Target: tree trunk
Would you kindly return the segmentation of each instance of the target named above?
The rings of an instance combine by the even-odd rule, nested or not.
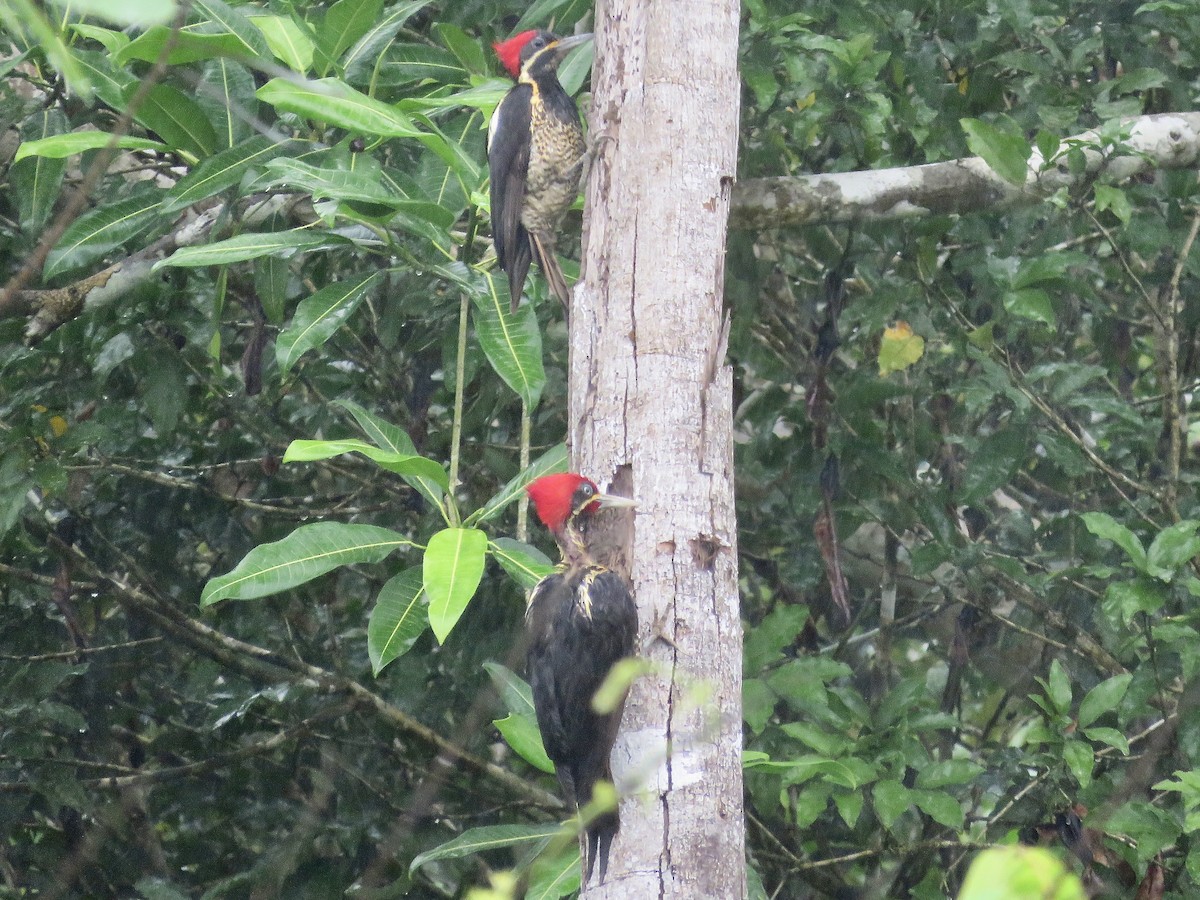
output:
[[[631,530],[611,542],[622,551],[611,562],[630,576],[640,611],[642,652],[654,669],[633,686],[613,756],[614,776],[622,795],[620,828],[605,885],[588,893],[594,897],[742,898],[745,894],[741,745],[741,648],[732,462],[732,373],[724,363],[722,292],[727,221],[736,160],[740,89],[736,63],[739,4],[734,0],[601,0],[596,7],[596,58],[589,125],[595,153],[588,184],[582,273],[570,314],[569,438],[575,467],[639,501]]]

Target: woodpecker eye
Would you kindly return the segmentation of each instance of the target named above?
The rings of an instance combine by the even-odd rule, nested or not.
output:
[[[542,36],[536,36],[531,43],[532,49],[540,49],[546,45],[546,39]]]

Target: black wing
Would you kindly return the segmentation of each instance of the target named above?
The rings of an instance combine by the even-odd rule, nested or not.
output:
[[[518,303],[531,261],[531,251],[528,234],[520,222],[530,156],[531,135],[530,131],[532,87],[519,83],[511,89],[496,109],[489,129],[488,152],[492,235],[498,259],[502,268],[508,273],[513,304]]]

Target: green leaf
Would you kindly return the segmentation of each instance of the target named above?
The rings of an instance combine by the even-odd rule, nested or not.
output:
[[[58,134],[35,140],[25,141],[19,145],[13,161],[18,162],[27,157],[35,156],[56,159],[60,159],[88,151],[105,147],[112,143],[118,148],[169,151],[169,147],[161,142],[148,139],[128,136],[115,137],[107,132],[89,130],[85,131]]]
[[[524,760],[541,771],[552,775],[556,769],[546,753],[536,721],[511,714],[504,718],[493,720],[493,724],[510,747]]]
[[[537,407],[546,380],[542,360],[541,334],[533,306],[528,304],[518,308],[515,315],[498,303],[476,304],[474,320],[475,328],[480,345],[496,373],[524,402],[531,412]]]
[[[213,124],[218,136],[218,147],[227,149],[256,135],[254,124],[260,120],[260,105],[255,95],[256,87],[253,76],[246,66],[227,58],[216,58],[202,66],[201,79],[197,86],[197,102]]]
[[[1072,701],[1072,691],[1068,675],[1058,659],[1054,659],[1051,664],[1048,679],[1041,682],[1046,689],[1046,695],[1057,713],[1064,715],[1069,714]]]
[[[432,0],[409,0],[409,2],[396,3],[386,10],[385,14],[372,23],[370,28],[361,36],[341,60],[346,80],[353,83],[361,83],[370,79],[378,63],[382,60],[389,62],[397,57],[397,48],[392,43],[397,33],[412,15],[429,4]]]
[[[193,0],[192,7],[193,14],[206,16],[213,25],[238,37],[244,47],[245,55],[254,58],[259,58],[265,61],[269,58],[269,49],[263,36],[241,12],[232,8],[221,0]]]
[[[1096,212],[1110,211],[1123,225],[1128,225],[1133,213],[1133,205],[1124,190],[1106,184],[1096,184],[1094,188]]]
[[[493,660],[486,660],[483,665],[506,708],[511,713],[527,717],[535,716],[535,710],[530,686],[523,679],[507,667]]]
[[[1027,163],[1032,151],[1030,145],[1015,124],[1005,118],[995,125],[976,119],[964,118],[959,120],[971,152],[981,157],[987,165],[1003,179],[1015,185],[1024,185],[1027,177]]]
[[[1147,567],[1147,554],[1138,538],[1128,529],[1119,523],[1109,514],[1101,512],[1088,512],[1080,516],[1088,530],[1097,537],[1110,541],[1123,549],[1133,566],[1144,573]]]
[[[1085,742],[1075,739],[1069,739],[1064,742],[1063,749],[1063,756],[1068,768],[1079,784],[1081,788],[1086,788],[1090,785],[1095,761],[1093,748]]]
[[[558,444],[548,450],[525,470],[508,482],[499,492],[489,499],[483,508],[469,518],[472,525],[490,520],[511,503],[522,495],[526,486],[533,481],[545,474],[559,473],[567,471],[568,458],[565,444]]]
[[[165,84],[155,84],[135,112],[135,117],[138,122],[159,135],[171,148],[197,159],[210,155],[215,151],[218,142],[214,128],[199,105],[180,90]],[[123,89],[123,99],[125,106],[139,88],[139,83],[133,83]]]
[[[421,134],[404,115],[390,105],[375,100],[337,79],[312,80],[298,83],[276,77],[257,90],[258,98],[282,111],[289,112],[355,133],[371,136],[392,137],[415,137]]]
[[[913,332],[912,327],[905,322],[899,322],[885,329],[881,339],[878,360],[879,372],[882,377],[892,373],[906,370],[920,360],[924,353],[925,342],[922,336]]]
[[[877,816],[885,829],[890,829],[897,819],[912,806],[911,793],[903,784],[894,780],[880,780],[872,787],[872,801]]]
[[[460,28],[452,24],[443,22],[435,26],[435,30],[445,45],[459,60],[470,73],[476,75],[486,75],[488,71],[488,66],[481,43],[476,39],[468,35]]]
[[[67,24],[67,29],[76,34],[88,39],[93,40],[103,45],[110,56],[114,55],[131,40],[129,36],[120,31],[91,24],[76,22]],[[165,0],[166,3],[172,0]]]
[[[300,356],[309,350],[323,345],[357,308],[379,276],[379,272],[371,272],[330,284],[300,302],[289,324],[279,335],[276,341],[276,358],[281,375],[286,375]]]
[[[1128,755],[1130,750],[1128,741],[1124,734],[1116,729],[1107,727],[1091,727],[1080,730],[1090,740],[1102,743],[1120,750],[1123,754]]]
[[[291,190],[311,194],[314,200],[331,199],[341,201],[353,201],[390,207],[417,206],[423,210],[433,204],[417,203],[406,199],[387,189],[377,173],[364,172],[314,166],[294,159],[276,157],[267,166],[267,180],[260,188],[282,185]],[[446,225],[452,224],[453,216],[446,212]]]
[[[1124,697],[1132,678],[1132,674],[1120,674],[1109,678],[1092,688],[1081,701],[1077,718],[1077,723],[1080,728],[1086,728],[1102,715],[1111,711],[1115,711]]]
[[[919,808],[939,824],[952,829],[961,829],[964,818],[964,813],[960,804],[956,799],[946,792],[930,790],[913,790],[911,794],[912,799]]]
[[[580,890],[582,875],[579,849],[577,843],[571,842],[559,853],[541,855],[533,864],[530,871],[529,885],[524,895],[525,900],[554,900],[571,895]]]
[[[157,25],[144,32],[113,56],[113,63],[118,66],[126,66],[131,60],[140,60],[152,63],[158,61],[170,42],[171,46],[166,55],[166,64],[171,65],[183,65],[200,61],[205,61],[217,56],[246,56],[246,48],[238,37],[229,33],[204,33],[188,30],[181,30],[176,34],[172,28],[165,25]]]
[[[482,577],[486,559],[487,537],[484,532],[471,528],[447,528],[437,533],[430,539],[425,553],[423,567],[424,587],[430,599],[429,612],[430,624],[439,642],[443,643],[473,596]]]
[[[968,870],[957,900],[1022,900],[1035,897],[1041,900],[1086,900],[1086,895],[1078,876],[1069,870],[1058,856],[1042,847],[1008,846],[989,849],[979,853]]]
[[[357,452],[371,459],[383,468],[400,475],[418,477],[435,482],[444,488],[448,487],[448,477],[445,471],[438,463],[420,456],[399,454],[381,449],[357,439],[342,439],[338,440],[294,440],[283,457],[283,462],[311,461],[324,459],[350,452]]]
[[[381,62],[376,82],[381,87],[393,88],[429,79],[442,83],[461,83],[467,80],[468,74],[451,53],[438,47],[412,43],[393,43]],[[354,47],[347,56],[348,61],[345,79],[354,84],[363,84],[370,80],[376,71],[376,57],[360,52],[359,47]],[[492,103],[493,108],[503,94]]]
[[[974,760],[955,758],[935,762],[922,766],[918,774],[916,786],[925,789],[934,789],[952,785],[966,784],[971,782],[986,770]]]
[[[849,828],[853,828],[858,820],[864,804],[864,793],[860,791],[847,791],[835,790],[831,796],[842,819]]]
[[[335,62],[340,61],[343,53],[363,37],[380,18],[383,6],[382,0],[339,0],[329,8],[321,27],[317,32],[319,47],[327,59]]]
[[[1163,580],[1170,580],[1174,573],[1193,559],[1200,551],[1200,537],[1197,533],[1200,523],[1193,520],[1184,520],[1162,530],[1156,536],[1147,552],[1147,561],[1152,573]]]
[[[489,550],[507,574],[514,579],[523,590],[529,591],[543,578],[555,570],[555,564],[535,547],[510,538],[501,537],[489,543]]]
[[[1039,288],[1026,288],[1026,289],[1007,291],[1003,297],[1003,303],[1006,310],[1012,315],[1040,322],[1049,326],[1054,327],[1056,320],[1054,309],[1050,296],[1046,291]]]
[[[239,183],[251,167],[264,164],[276,156],[294,151],[297,144],[286,140],[280,142],[264,136],[255,136],[203,160],[195,167],[168,192],[165,204],[168,211],[179,210],[205,199]]]
[[[58,200],[67,163],[62,159],[49,156],[22,154],[27,148],[58,140],[69,126],[66,116],[57,108],[45,108],[28,116],[22,125],[20,131],[23,142],[19,147],[9,172],[13,194],[17,202],[22,230],[28,233],[37,232],[48,220]]]
[[[369,620],[367,632],[368,648],[373,674],[377,677],[388,664],[408,651],[428,626],[427,608],[428,600],[424,593],[420,568],[410,568],[393,577],[381,588]]]
[[[298,252],[347,246],[348,240],[335,234],[307,229],[295,229],[287,231],[263,233],[247,233],[205,245],[179,248],[173,255],[155,264],[155,268],[176,266],[197,267],[246,261],[269,255],[288,257]]]
[[[416,450],[411,438],[400,428],[382,419],[352,401],[340,400],[335,402],[351,413],[370,441],[382,449],[395,453],[399,456],[416,456]],[[413,486],[436,508],[445,516],[442,500],[444,490],[448,489],[448,477],[440,465],[438,473],[429,477],[418,474],[400,473],[406,482]]]
[[[43,278],[49,280],[61,274],[88,266],[110,252],[166,220],[162,210],[162,192],[150,186],[140,188],[128,199],[93,209],[74,221],[47,256]]]
[[[271,52],[287,67],[298,74],[306,72],[311,68],[314,57],[314,43],[307,30],[290,17],[273,15],[252,16],[251,23],[261,31]]]
[[[1119,622],[1123,627],[1127,627],[1138,613],[1154,613],[1161,609],[1167,601],[1167,592],[1161,582],[1147,578],[1137,578],[1132,580],[1109,582],[1101,606],[1104,613],[1113,622]]]
[[[228,574],[209,580],[202,593],[200,606],[207,606],[226,599],[252,599],[283,591],[307,582],[340,566],[363,562],[370,563],[379,562],[400,546],[416,546],[412,541],[391,530],[371,525],[322,522],[301,526],[281,540],[256,547]]]
[[[563,830],[560,825],[500,825],[469,829],[451,840],[416,856],[410,864],[409,873],[413,872],[427,863],[447,859],[453,859],[507,847],[523,847],[544,846]]]

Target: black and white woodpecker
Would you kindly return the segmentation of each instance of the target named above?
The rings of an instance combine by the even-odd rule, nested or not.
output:
[[[526,613],[527,671],[542,739],[569,808],[575,812],[590,801],[597,781],[611,781],[610,755],[622,715],[624,699],[608,712],[597,712],[591,701],[616,662],[634,655],[638,624],[637,607],[622,576],[593,560],[582,529],[585,521],[603,507],[633,507],[631,499],[601,493],[593,482],[575,473],[545,475],[526,487],[540,521],[553,533],[562,555],[558,570],[539,581],[531,593]],[[615,808],[594,818],[587,826],[586,840],[581,841],[584,885],[588,883],[598,860],[600,882],[604,882],[611,845],[620,825]]]
[[[575,101],[565,92],[557,77],[558,67],[571,50],[591,39],[591,33],[561,38],[545,30],[523,32],[493,47],[504,68],[518,81],[497,107],[489,125],[488,150],[492,235],[499,263],[508,275],[513,311],[517,308],[532,259],[536,258],[552,291],[567,309],[570,297],[566,281],[554,253],[555,238],[564,215],[577,198],[586,149],[581,122]]]

